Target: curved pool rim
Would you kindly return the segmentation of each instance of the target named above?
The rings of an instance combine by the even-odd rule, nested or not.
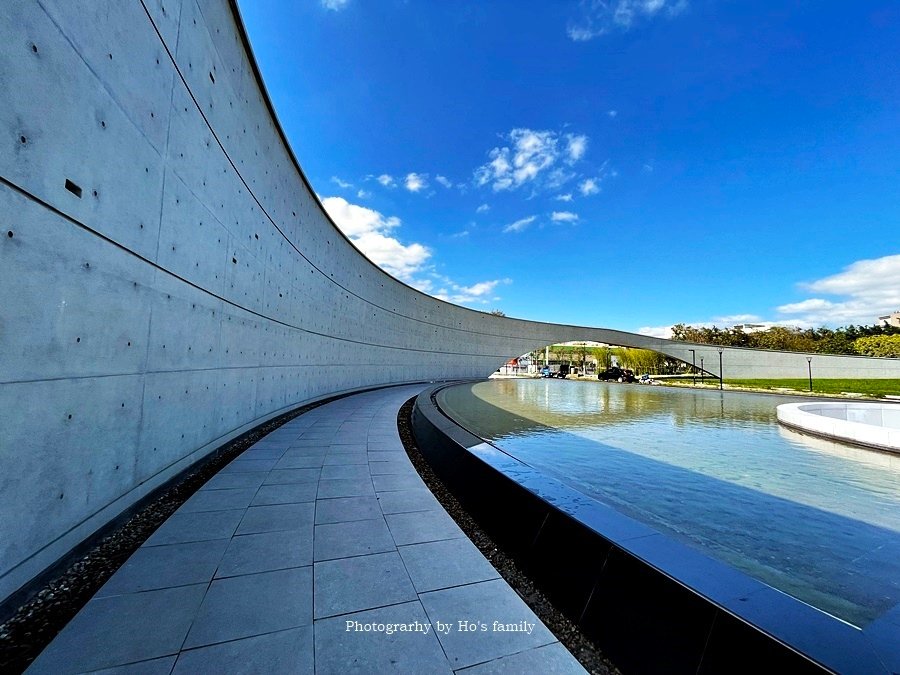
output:
[[[890,453],[900,454],[900,403],[862,402],[804,402],[782,404],[776,407],[777,418],[780,424],[802,432],[829,439]]]
[[[492,537],[516,558],[557,604],[624,669],[705,672],[786,665],[796,672],[888,673],[900,671],[900,605],[891,609],[862,630],[761,582],[583,494],[510,455],[461,426],[438,407],[436,393],[450,385],[445,383],[426,390],[418,397],[413,412],[413,428],[419,448],[439,476]]]

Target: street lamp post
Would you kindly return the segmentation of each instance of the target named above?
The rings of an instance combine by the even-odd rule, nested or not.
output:
[[[722,356],[724,351],[722,347],[718,347],[719,361],[720,366],[719,370],[720,390],[724,389],[723,388],[723,377]]]
[[[701,357],[701,366],[700,371],[701,377],[701,384],[704,384],[705,373],[704,368],[704,359],[705,358]]]
[[[688,349],[692,354],[692,386],[695,386],[696,381],[695,350],[693,349]]]
[[[813,384],[811,370],[811,363],[812,357],[808,356],[806,359],[808,363],[809,388],[809,391],[812,392],[813,390]]]

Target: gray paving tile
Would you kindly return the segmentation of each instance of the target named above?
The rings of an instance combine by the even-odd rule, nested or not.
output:
[[[365,465],[369,464],[366,451],[360,452],[330,452],[325,458],[323,466]]]
[[[424,488],[379,493],[378,497],[383,513],[390,514],[442,509],[439,503],[429,489]]]
[[[220,470],[219,474],[239,473],[250,472],[268,472],[273,468],[278,460],[270,459],[246,459],[239,457]]]
[[[390,451],[375,451],[369,450],[368,457],[370,462],[392,461],[395,462],[409,462],[408,457],[404,450]]]
[[[87,604],[39,656],[28,672],[58,674],[84,672],[152,659],[177,653],[200,606],[207,586],[200,584],[187,586],[93,599]]]
[[[316,452],[318,453],[302,454],[299,455],[286,453],[277,463],[274,468],[279,470],[288,469],[315,468],[319,468],[323,465],[325,457],[325,452]]]
[[[412,489],[425,487],[424,483],[419,476],[407,473],[408,474],[384,474],[376,475],[372,477],[374,487],[377,492],[391,491]]]
[[[202,646],[310,624],[312,619],[312,567],[302,567],[290,569],[214,580],[211,584],[185,642],[185,648]]]
[[[424,592],[498,578],[499,574],[469,539],[459,538],[400,547],[399,551],[417,591]]]
[[[311,446],[293,446],[286,451],[283,456],[285,458],[320,456],[327,454],[329,450],[328,446],[314,445],[316,446],[309,445]]]
[[[240,455],[240,459],[280,459],[286,451],[287,447],[286,445],[273,445],[269,447],[250,448]]]
[[[282,674],[301,675],[314,673],[313,630],[312,625],[241,639],[182,652],[173,671],[174,675],[195,675],[199,673],[222,673],[248,675],[261,675]]]
[[[314,539],[314,560],[319,561],[395,550],[396,547],[389,531],[382,518],[372,520],[316,525]]]
[[[335,442],[330,445],[330,453],[356,452],[367,453],[367,445],[364,439],[362,442],[352,443]]]
[[[178,509],[178,513],[186,513],[208,511],[215,511],[247,508],[256,494],[256,488],[235,488],[231,489],[207,490],[199,490],[193,495]]]
[[[384,553],[314,563],[315,584],[314,613],[317,619],[349,612],[385,606],[415,599],[416,593],[399,555],[395,551]]]
[[[319,481],[319,487],[317,495],[318,499],[357,496],[369,496],[374,495],[374,490],[371,478],[355,478],[351,479],[324,479]]]
[[[302,483],[319,481],[320,468],[306,468],[302,469],[294,469],[272,470],[264,480],[264,484],[268,485],[275,484]]]
[[[321,480],[340,479],[361,479],[370,480],[369,468],[367,464],[349,464],[345,465],[331,465],[323,466],[321,476]]]
[[[549,675],[577,675],[587,672],[565,647],[558,642],[554,643],[490,661],[457,671],[458,675],[531,675],[538,673]]]
[[[371,475],[398,474],[417,475],[415,470],[408,460],[396,461],[370,461],[369,463]]]
[[[437,510],[418,512],[386,515],[385,519],[397,546],[455,538],[464,537],[463,533],[446,512]]]
[[[381,512],[378,501],[375,497],[368,496],[364,497],[354,497],[327,499],[321,499],[316,502],[316,509],[315,520],[316,524],[335,523],[359,520],[381,519]]]
[[[312,527],[300,530],[288,530],[236,536],[230,542],[221,560],[215,573],[216,578],[221,578],[312,565]]]
[[[176,660],[176,656],[171,656],[148,660],[110,668],[106,668],[99,670],[90,671],[90,675],[169,675]]]
[[[214,476],[199,489],[203,490],[229,489],[238,488],[258,488],[266,478],[266,474],[262,472],[245,473],[219,474]]]
[[[305,483],[296,483],[269,485],[262,485],[250,505],[254,506],[277,504],[310,502],[315,501],[318,486],[317,482],[309,482]]]
[[[427,634],[420,632],[398,632],[388,635],[384,632],[352,630],[355,625],[389,624],[426,625],[428,620],[419,602],[410,602],[401,604],[315,621],[315,640],[317,673],[324,675],[342,675],[348,673],[421,673],[448,674],[452,672],[432,629]],[[350,621],[351,630],[347,630]]]
[[[291,503],[249,507],[236,530],[237,535],[308,528],[312,526],[314,517],[315,508],[313,503]]]
[[[244,514],[244,510],[228,510],[192,513],[175,513],[164,522],[144,543],[143,547],[230,538],[236,529]]]
[[[453,630],[446,634],[439,633],[438,637],[454,669],[465,667],[551,643],[557,640],[505,581],[499,579],[420,594],[419,598],[432,622],[464,619],[479,626],[486,625],[486,630],[467,631]],[[531,631],[498,631],[498,626],[511,626],[522,627],[526,624],[531,624]]]
[[[158,546],[142,547],[135,551],[122,566],[97,593],[97,597],[107,596],[202,583],[208,583],[212,578],[229,542],[228,538],[216,540]]]

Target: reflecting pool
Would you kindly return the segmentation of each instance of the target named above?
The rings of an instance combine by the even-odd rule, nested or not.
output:
[[[438,394],[438,406],[465,428],[542,472],[774,587],[860,628],[900,602],[900,456],[853,448],[804,436],[779,427],[774,410],[779,403],[799,401],[793,397],[594,382],[591,381],[495,380],[446,388]]]

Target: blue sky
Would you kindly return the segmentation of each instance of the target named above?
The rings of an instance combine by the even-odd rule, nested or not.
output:
[[[673,323],[730,325],[747,321],[803,326],[874,322],[877,316],[900,308],[900,6],[897,2],[768,2],[696,0],[595,0],[563,2],[431,0],[243,0],[240,8],[267,87],[300,163],[331,215],[363,252],[404,281],[434,295],[486,311],[497,308],[511,316],[662,334]]]

